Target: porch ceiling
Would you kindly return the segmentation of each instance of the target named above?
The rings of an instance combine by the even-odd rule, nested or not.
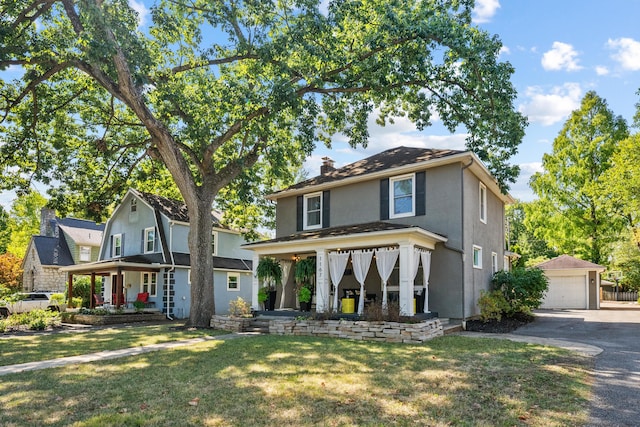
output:
[[[382,222],[332,228],[295,234],[266,241],[247,244],[242,247],[254,251],[260,255],[276,255],[289,256],[293,254],[301,254],[318,250],[337,250],[358,249],[400,245],[401,244],[413,244],[420,247],[433,250],[436,244],[446,242],[448,238],[415,226]]]

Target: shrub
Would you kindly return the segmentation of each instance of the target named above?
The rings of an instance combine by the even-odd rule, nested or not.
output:
[[[82,302],[80,306],[73,305],[76,307],[89,307],[91,298],[91,282],[90,277],[86,276],[79,276],[74,279],[72,293],[74,297],[82,297]],[[101,281],[95,281],[95,290],[96,294],[100,294],[102,290],[102,285]],[[65,301],[67,298],[67,291],[65,291]]]
[[[139,301],[137,300],[133,302],[133,305],[136,311],[141,311],[144,309],[145,305],[146,304],[142,301]]]
[[[480,317],[485,322],[493,320],[500,321],[504,313],[508,312],[509,308],[509,304],[503,294],[501,290],[494,290],[490,292],[481,291],[478,303],[481,311]]]
[[[83,297],[73,297],[72,299],[72,303],[71,305],[75,308],[82,308],[84,301],[83,302]]]
[[[398,302],[388,302],[386,311],[382,307],[382,302],[375,302],[365,307],[363,314],[363,319],[369,321],[373,321],[377,322],[381,321],[398,322],[405,320],[400,316],[400,306]]]
[[[55,293],[51,295],[50,301],[53,303],[58,303],[56,304],[61,305],[65,304],[66,301],[64,293]]]
[[[43,330],[48,327],[58,325],[61,318],[59,313],[41,309],[31,310],[33,311],[13,315],[5,320],[5,329],[8,329],[13,326],[20,326],[25,325],[32,330]]]
[[[269,294],[268,295],[269,289],[268,287],[260,287],[258,293],[258,302],[260,303],[264,303],[267,301]]]
[[[541,305],[544,295],[548,288],[548,280],[543,271],[537,268],[523,269],[525,268],[517,268],[512,271],[499,271],[493,275],[492,282],[493,289],[501,291],[508,304],[508,308],[505,313],[511,316],[517,313],[530,313],[531,310],[537,308]]]
[[[7,321],[4,319],[0,318],[0,333],[4,333],[6,331],[7,327]]]
[[[239,296],[237,299],[229,302],[229,312],[230,316],[241,317],[252,317],[251,307],[249,303]]]

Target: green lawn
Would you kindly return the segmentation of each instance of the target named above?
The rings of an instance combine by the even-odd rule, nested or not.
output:
[[[484,339],[450,336],[436,339],[424,345],[389,344],[305,337],[258,336],[222,341],[209,341],[190,346],[109,361],[3,376],[0,380],[0,425],[7,426],[272,426],[353,426],[422,425],[515,426],[519,425],[556,426],[584,425],[587,420],[592,360],[563,350],[494,339]]]
[[[113,350],[192,338],[225,333],[221,331],[205,330],[187,330],[176,324],[165,323],[157,325],[132,325],[98,329],[92,329],[82,332],[35,333],[30,335],[14,336],[9,338],[0,336],[0,366],[78,355],[107,350]]]

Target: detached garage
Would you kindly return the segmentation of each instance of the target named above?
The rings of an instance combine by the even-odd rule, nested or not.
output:
[[[546,309],[600,309],[599,299],[600,273],[606,270],[603,266],[575,258],[568,255],[563,255],[537,265],[536,267],[542,269],[549,280],[549,289],[540,307]]]

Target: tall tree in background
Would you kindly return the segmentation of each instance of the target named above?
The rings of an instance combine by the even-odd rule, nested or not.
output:
[[[25,194],[19,195],[13,203],[9,213],[8,224],[8,228],[11,234],[7,247],[7,252],[12,254],[20,258],[24,258],[29,241],[33,235],[38,235],[40,231],[40,218],[41,210],[46,204],[47,200],[35,190]]]
[[[135,170],[140,161],[151,158],[167,168],[188,208],[190,219],[189,248],[192,262],[190,325],[207,325],[215,310],[211,245],[211,206],[219,191],[233,183],[243,182],[241,195],[250,200],[255,185],[271,186],[277,179],[286,182],[293,177],[291,165],[300,165],[318,140],[329,145],[333,134],[342,132],[353,146],[367,144],[367,116],[377,108],[381,124],[405,114],[420,130],[430,125],[435,113],[452,132],[462,126],[468,131],[467,144],[488,166],[504,188],[517,177],[518,167],[508,163],[522,139],[526,120],[514,108],[515,90],[510,82],[513,66],[497,61],[501,45],[499,39],[471,25],[472,0],[442,0],[423,2],[396,0],[331,1],[326,14],[320,11],[320,0],[247,0],[243,1],[159,0],[152,10],[152,24],[138,29],[139,21],[126,0],[1,0],[0,32],[5,48],[0,51],[0,69],[17,65],[25,71],[19,82],[0,82],[0,106],[4,144],[0,146],[0,170],[13,172],[4,182],[4,187],[24,187],[31,179],[52,183],[50,177],[66,185],[89,173],[115,182]],[[96,199],[95,210],[108,201]]]
[[[0,254],[6,253],[8,243],[10,239],[11,234],[8,225],[8,214],[0,204]]]
[[[543,171],[532,176],[530,186],[540,199],[538,214],[545,219],[545,226],[537,229],[537,235],[562,252],[574,253],[595,263],[606,261],[612,242],[617,240],[624,225],[622,215],[612,210],[602,180],[603,176],[612,166],[612,157],[620,142],[628,136],[628,129],[625,120],[608,109],[606,101],[597,96],[596,92],[588,92],[582,100],[580,109],[573,112],[553,144],[553,152],[543,156]]]
[[[520,255],[520,257],[515,265],[529,267],[559,255],[553,249],[548,246],[545,240],[535,235],[535,231],[540,225],[532,222],[531,218],[536,217],[535,213],[538,206],[538,201],[531,202],[519,202],[506,206],[505,210],[505,214],[508,226],[508,232],[507,236],[510,250]]]

